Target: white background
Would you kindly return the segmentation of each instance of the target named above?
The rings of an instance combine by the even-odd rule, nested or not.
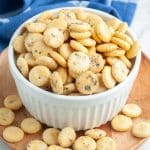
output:
[[[149,49],[150,45],[150,0],[138,0],[138,5],[135,16],[133,22],[131,26],[132,31],[136,34],[140,43],[142,47],[143,52],[147,54],[147,57],[148,55],[150,59],[150,47]]]

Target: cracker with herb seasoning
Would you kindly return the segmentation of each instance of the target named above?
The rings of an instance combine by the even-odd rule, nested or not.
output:
[[[79,92],[83,94],[92,94],[96,92],[99,87],[99,81],[97,75],[90,71],[85,71],[87,72],[84,72],[77,77],[76,80],[76,86]]]

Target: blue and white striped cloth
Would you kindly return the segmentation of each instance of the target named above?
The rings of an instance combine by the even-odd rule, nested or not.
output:
[[[42,11],[54,8],[63,7],[79,6],[92,8],[104,11],[113,15],[125,21],[130,25],[131,22],[133,18],[136,7],[136,0],[99,0],[79,1],[75,0],[71,1],[65,0],[0,0],[0,51],[7,47],[7,46],[12,35],[19,25],[21,24],[30,17]]]

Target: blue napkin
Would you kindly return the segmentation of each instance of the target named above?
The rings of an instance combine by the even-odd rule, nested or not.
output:
[[[55,8],[62,7],[69,7],[73,6],[86,7],[92,8],[104,11],[119,18],[124,21],[125,21],[130,25],[131,22],[133,18],[136,7],[136,0],[97,0],[81,1],[73,0],[75,1],[59,0],[0,0],[0,51],[2,51],[7,46],[12,35],[15,31],[19,25],[20,25],[26,20],[36,14],[42,11]]]

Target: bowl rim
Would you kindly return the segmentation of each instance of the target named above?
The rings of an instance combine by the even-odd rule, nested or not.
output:
[[[92,100],[95,98],[100,97],[98,98],[103,98],[116,92],[123,87],[129,82],[133,79],[140,67],[141,55],[141,51],[139,51],[135,59],[135,61],[131,71],[130,72],[128,76],[125,80],[114,87],[103,92],[90,95],[76,96],[61,95],[53,93],[49,91],[47,91],[36,86],[30,82],[24,77],[23,76],[18,69],[15,63],[13,46],[12,45],[13,41],[16,36],[20,34],[20,30],[21,31],[23,26],[27,23],[35,20],[42,12],[30,18],[21,24],[14,33],[9,43],[8,50],[8,56],[9,68],[13,76],[14,73],[17,80],[19,79],[24,84],[35,91],[49,97],[54,98],[52,97],[56,98],[61,101],[63,100],[66,101],[78,101],[82,100],[87,101]],[[79,7],[63,7],[61,8],[57,8],[49,10],[50,11],[54,13],[62,9],[67,9],[80,8],[86,11],[92,12],[100,15],[107,18],[115,18],[115,17],[105,12],[91,8]],[[130,29],[128,31],[131,37],[135,40],[136,40],[135,36]]]

